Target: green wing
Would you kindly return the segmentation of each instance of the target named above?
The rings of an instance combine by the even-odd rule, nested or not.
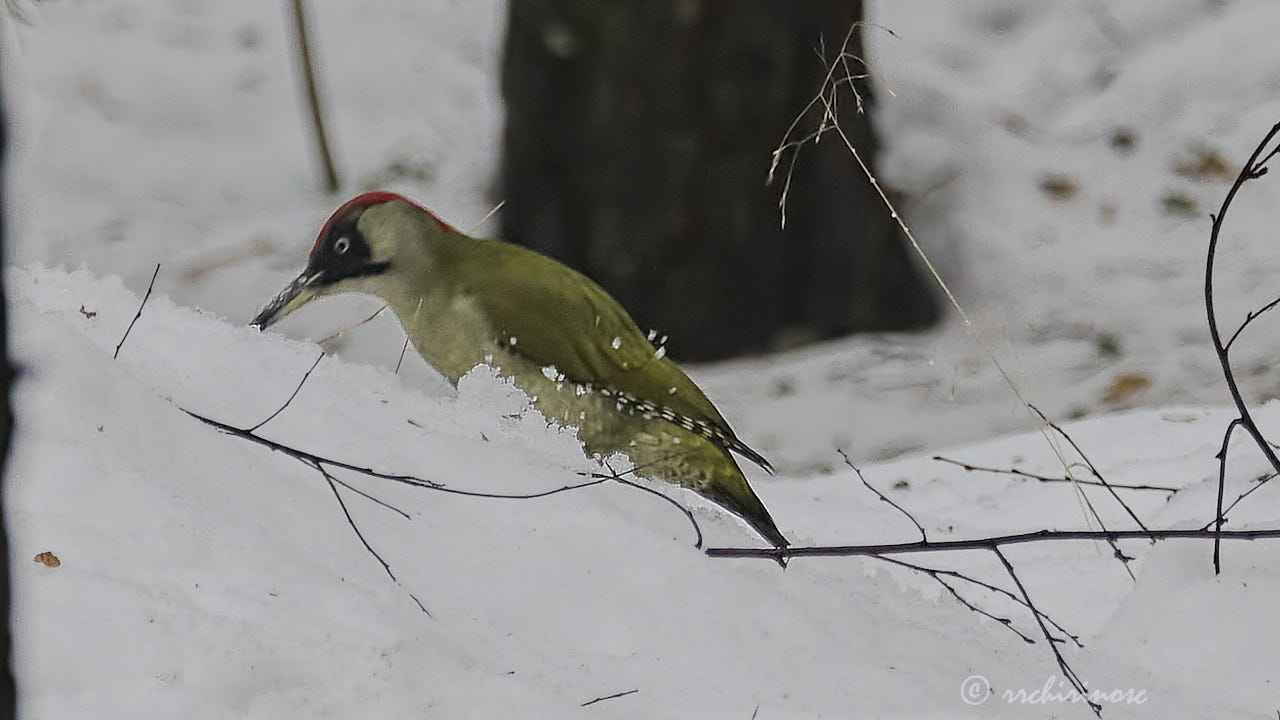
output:
[[[741,442],[709,399],[674,363],[657,350],[619,303],[595,282],[567,266],[522,247],[494,240],[478,240],[480,252],[468,253],[468,260],[480,264],[465,271],[472,296],[480,303],[502,347],[511,344],[512,350],[542,366],[553,365],[570,381],[616,390],[639,401],[670,410],[708,429],[725,446],[771,470],[767,460]]]

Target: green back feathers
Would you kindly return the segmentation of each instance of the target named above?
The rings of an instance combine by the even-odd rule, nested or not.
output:
[[[471,251],[461,255],[468,266],[453,276],[465,279],[457,289],[478,300],[490,322],[498,343],[511,345],[511,350],[542,366],[553,365],[567,380],[617,391],[719,429],[732,436],[728,424],[707,397],[671,360],[660,354],[617,301],[592,280],[565,265],[527,249],[499,241],[475,240]]]

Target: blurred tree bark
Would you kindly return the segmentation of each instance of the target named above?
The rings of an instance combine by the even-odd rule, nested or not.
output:
[[[16,690],[14,676],[11,629],[12,622],[11,608],[8,530],[4,511],[3,492],[8,482],[7,463],[12,442],[13,420],[11,397],[13,374],[8,345],[7,296],[4,290],[3,273],[0,271],[0,393],[0,503],[0,602],[3,614],[3,627],[0,631],[0,656],[3,660],[3,671],[0,675],[0,719],[8,720],[16,717]],[[0,97],[0,171],[6,169],[8,135],[3,103]],[[0,270],[4,269],[3,254],[5,235],[3,202],[0,202]],[[0,198],[8,197],[6,193],[0,193]]]
[[[780,228],[780,182],[765,186],[772,154],[797,113],[811,101],[849,28],[863,16],[861,1],[696,0],[511,0],[501,85],[508,112],[502,170],[504,236],[555,257],[589,275],[613,293],[643,326],[670,335],[672,355],[691,361],[764,351],[858,331],[920,328],[936,319],[937,305],[911,261],[902,238],[868,182],[838,138],[806,147],[796,166],[789,195],[786,229]],[[878,148],[866,114],[856,114],[852,94],[841,98],[841,124],[873,168]],[[874,98],[865,82],[858,87],[868,110]],[[848,51],[861,57],[861,34],[856,33]]]

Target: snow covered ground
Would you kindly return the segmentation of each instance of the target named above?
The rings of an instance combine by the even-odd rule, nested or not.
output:
[[[283,8],[249,0],[59,1],[29,7],[31,23],[7,28],[4,64],[18,142],[9,180],[14,340],[27,373],[18,398],[19,434],[7,495],[15,557],[17,662],[24,708],[29,718],[596,717],[1090,717],[1078,703],[1006,701],[1000,694],[1062,680],[1032,618],[1012,603],[965,586],[966,597],[1039,641],[1033,645],[955,602],[935,581],[871,560],[795,560],[785,572],[766,561],[708,559],[695,549],[688,521],[662,501],[615,483],[523,502],[459,497],[341,474],[339,478],[409,513],[410,520],[340,487],[356,522],[401,580],[393,584],[351,530],[328,484],[315,469],[192,420],[182,408],[247,427],[281,405],[319,352],[314,343],[250,331],[244,323],[295,271],[335,200],[318,193],[299,119]],[[883,178],[913,196],[905,213],[1023,392],[1066,428],[1112,482],[1182,487],[1178,493],[1126,491],[1124,497],[1149,526],[1197,528],[1212,518],[1220,434],[1233,416],[1206,336],[1201,291],[1208,222],[1237,167],[1280,113],[1280,6],[1271,0],[893,2],[873,3],[870,17],[897,35],[868,31],[871,58],[882,78]],[[783,529],[800,544],[912,541],[917,531],[843,468],[837,447],[864,465],[867,479],[913,512],[935,540],[1088,524],[1072,488],[969,472],[928,459],[938,453],[976,464],[1061,474],[1053,452],[973,338],[955,321],[929,334],[854,338],[790,353],[694,369],[738,432],[777,462],[783,478],[751,478]],[[1136,583],[1103,544],[1018,545],[1007,553],[1039,606],[1083,641],[1062,651],[1091,688],[1145,700],[1107,703],[1105,717],[1266,718],[1280,709],[1277,545],[1266,541],[1225,545],[1223,575],[1214,577],[1204,542],[1126,543]],[[340,161],[350,190],[383,185],[411,194],[464,228],[487,212],[501,121],[495,74],[504,7],[498,2],[310,2]],[[455,393],[417,361],[393,375],[402,337],[392,320],[381,318],[343,337],[264,436],[329,456],[467,489],[517,493],[561,487],[591,467],[568,434],[547,428],[509,387],[477,371]],[[1220,314],[1226,327],[1280,293],[1271,240],[1280,185],[1270,178],[1251,185],[1231,212],[1220,259]],[[1280,371],[1270,362],[1277,326],[1264,320],[1233,351],[1263,426],[1280,430]],[[335,298],[287,320],[283,333],[319,339],[376,309],[376,304]],[[672,493],[692,507],[710,546],[754,545],[746,527],[688,493]],[[912,558],[1013,588],[997,560],[978,552]],[[1233,528],[1276,526],[1280,503],[1264,488],[1231,514]],[[1229,499],[1267,470],[1239,437],[1231,455]],[[110,358],[158,261],[163,264],[155,293],[117,360]],[[995,692],[978,706],[964,702],[961,685],[979,675]],[[1115,502],[1089,490],[1109,527],[1129,526]],[[31,562],[42,551],[59,557],[58,568]]]

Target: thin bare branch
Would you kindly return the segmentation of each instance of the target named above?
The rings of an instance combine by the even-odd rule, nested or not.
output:
[[[1027,408],[1033,412],[1041,421],[1042,427],[1052,430],[1065,439],[1081,458],[1087,468],[1099,482],[1109,489],[1111,493],[1143,530],[1147,529],[1128,506],[1118,498],[1105,479],[1070,436],[1059,426],[1052,421],[1034,405],[1028,404]],[[1077,487],[1077,495],[1092,518],[1103,531],[1109,530],[1089,496]],[[1132,581],[1136,582],[1136,577],[1129,563],[1133,558],[1123,552],[1115,541],[1108,539],[1114,557],[1119,560]],[[1073,464],[1066,464],[1067,477],[1075,479],[1071,472]],[[1065,459],[1051,442],[1061,461]]]
[[[234,426],[179,407],[187,415],[224,433],[244,439],[282,453],[312,467],[317,465],[343,469],[373,478],[388,480],[427,490],[468,497],[491,499],[522,500],[537,499],[603,484],[612,481],[661,496],[683,512],[693,524],[698,540],[698,547],[701,547],[702,535],[690,512],[677,502],[661,493],[625,479],[626,475],[642,472],[649,464],[641,464],[619,474],[610,470],[611,474],[595,473],[585,474],[588,479],[583,481],[545,490],[527,493],[501,493],[458,489],[414,475],[384,472],[308,452],[261,436],[251,430]],[[673,453],[653,462],[660,463],[690,451],[686,450]]]
[[[1087,703],[1097,717],[1101,718],[1101,705],[1090,699],[1086,683],[1080,678],[1061,653],[1050,632],[1043,622],[1040,614],[1036,611],[1033,615],[1062,672],[1077,692]],[[1035,608],[1035,605],[1012,565],[998,546],[991,549],[1003,565],[1029,607]]]
[[[313,363],[313,364],[304,374],[301,380],[287,400],[268,417],[257,424],[248,429],[248,433],[253,433],[264,425],[271,421],[287,408],[296,397],[311,374],[325,356],[323,350]]]
[[[1214,524],[1218,537],[1222,537],[1221,527],[1225,519],[1223,504],[1226,460],[1229,440],[1236,427],[1242,427],[1250,436],[1275,472],[1280,473],[1280,459],[1257,425],[1241,393],[1230,362],[1229,349],[1243,330],[1258,316],[1274,307],[1280,300],[1274,301],[1256,312],[1250,313],[1224,345],[1217,322],[1214,300],[1214,275],[1217,250],[1225,218],[1237,194],[1246,182],[1266,176],[1268,169],[1266,165],[1280,151],[1280,143],[1267,152],[1267,147],[1280,131],[1280,123],[1276,123],[1263,137],[1241,169],[1224,199],[1217,214],[1211,216],[1211,228],[1205,264],[1204,299],[1208,326],[1213,347],[1221,366],[1224,379],[1238,412],[1238,417],[1232,421],[1224,435],[1223,444],[1219,454],[1219,484]],[[1220,543],[1215,539],[1214,561],[1215,573],[1220,572]],[[1261,487],[1261,483],[1232,502],[1232,508],[1254,490]]]
[[[388,306],[384,304],[376,311],[366,318],[349,326],[343,328],[319,340],[318,344],[324,345],[343,336],[348,332],[364,325],[376,318],[382,311],[386,310]]]
[[[295,40],[299,55],[299,65],[303,76],[304,88],[316,146],[316,152],[321,164],[324,186],[327,193],[335,193],[340,185],[331,151],[320,102],[304,8],[302,0],[292,0],[291,7]]]
[[[943,456],[932,456],[933,460],[954,465],[966,471],[973,471],[1012,476],[1033,480],[1044,483],[1075,483],[1094,486],[1108,486],[1101,481],[1075,478],[1066,476],[1048,476],[1032,473],[1015,468],[1002,469],[975,465]],[[1167,492],[1172,494],[1180,492],[1180,488],[1165,486],[1138,484],[1109,483],[1108,487],[1140,491],[1158,491]]]
[[[979,330],[969,313],[959,301],[930,258],[847,133],[838,121],[834,100],[821,90],[800,113],[784,135],[784,143],[775,151],[770,173],[771,180],[784,152],[798,147],[809,140],[817,141],[827,131],[834,131],[873,187],[885,207],[930,275],[961,319],[968,333],[975,339],[1006,385],[1022,405],[1030,411],[1030,402]],[[798,141],[785,141],[795,133],[800,120],[816,105],[822,105],[822,119],[816,130]],[[1069,475],[1071,466],[1051,438],[1042,422],[1039,429]],[[843,62],[833,62],[829,67],[822,89],[831,83],[839,68],[848,68]],[[856,23],[846,38],[840,54],[844,55],[853,32],[857,27]],[[846,75],[843,79],[852,85],[859,77]],[[1081,493],[1082,501],[1088,506],[1090,501]],[[789,182],[783,191],[784,197],[780,202],[784,203]],[[1101,524],[1094,510],[1095,520]],[[791,166],[795,163],[793,154]]]
[[[113,359],[117,359],[121,348],[125,342],[136,322],[140,317],[147,302],[152,293],[156,278],[161,267],[158,262],[154,271],[144,296],[135,315],[129,324],[124,334],[117,345],[113,354]]]
[[[1267,173],[1266,163],[1280,151],[1280,144],[1264,155],[1264,151],[1280,131],[1280,123],[1277,123],[1267,132],[1240,171],[1224,199],[1218,213],[1212,216],[1211,230],[1206,259],[1204,294],[1207,319],[1212,343],[1220,363],[1226,384],[1238,411],[1240,424],[1250,435],[1275,471],[1280,473],[1280,459],[1265,439],[1249,411],[1234,376],[1226,346],[1222,341],[1215,312],[1213,286],[1216,253],[1224,220],[1236,195],[1246,182],[1263,176]]]
[[[876,559],[893,565],[916,571],[929,577],[946,589],[955,600],[971,611],[988,618],[1008,629],[1028,644],[1035,644],[1034,640],[1014,626],[1011,618],[996,615],[971,603],[968,599],[961,595],[955,587],[943,577],[944,573],[949,576],[957,576],[967,581],[974,582],[992,589],[1004,590],[950,571],[941,571],[885,556],[871,556]],[[1025,605],[1025,601],[1018,599],[1019,603]]]
[[[345,502],[338,491],[335,479],[320,463],[312,463],[312,467],[323,476],[343,512],[347,522],[367,551],[377,560],[391,580],[397,584],[401,584],[388,563],[369,543],[355,522]]]
[[[393,374],[398,374],[407,351],[410,341],[409,335],[408,337],[407,333],[401,349]]]
[[[1220,534],[1225,519],[1223,505],[1224,500],[1227,458],[1230,440],[1235,429],[1241,425],[1241,420],[1237,418],[1231,421],[1225,432],[1220,450],[1216,457],[1219,462],[1219,472],[1215,518],[1214,522],[1216,535],[1214,541],[1213,563],[1216,576],[1221,573],[1220,554],[1221,539]]]
[[[818,546],[793,546],[785,548],[709,548],[704,551],[709,557],[766,559],[810,557],[844,557],[975,550],[988,550],[1009,545],[1039,542],[1074,541],[1117,541],[1134,539],[1153,540],[1194,539],[1212,539],[1219,536],[1225,540],[1280,539],[1280,529],[1230,530],[1217,531],[1210,529],[1154,529],[1145,530],[1042,530],[1030,532],[959,540],[860,545]]]
[[[1084,647],[1077,635],[1071,633],[1045,613],[1026,604],[1023,598],[1006,589],[953,570],[942,569],[925,566],[882,555],[874,555],[875,559],[925,574],[946,586],[942,578],[951,578],[975,585],[993,593],[999,594],[1033,612],[1040,613],[1043,619],[1078,647]],[[991,618],[1002,624],[1008,625],[1011,621],[1005,618],[994,617],[986,611],[975,607],[962,598],[956,597],[961,603],[978,613]],[[1011,627],[1014,632],[1029,642],[1035,643],[1024,634]],[[954,597],[959,594],[954,588],[947,586]],[[1054,642],[1062,642],[1062,638],[1054,638]]]
[[[495,493],[455,489],[414,475],[389,473],[321,456],[277,442],[240,428],[201,415],[183,408],[178,408],[191,417],[232,436],[238,437],[282,453],[308,465],[319,464],[347,470],[371,477],[388,480],[424,489],[456,495],[481,498],[521,500],[541,498],[565,492],[602,484],[613,478],[608,477],[591,479],[583,482],[531,493],[517,494]]]
[[[328,468],[340,468],[370,477],[390,480],[429,490],[470,497],[496,499],[535,499],[601,484],[612,481],[656,495],[680,510],[690,522],[696,535],[696,547],[700,549],[703,542],[701,530],[691,512],[676,501],[662,493],[626,479],[622,476],[642,470],[642,465],[618,474],[609,467],[610,474],[593,474],[586,481],[538,492],[521,494],[494,493],[454,489],[413,475],[386,473],[310,453],[257,435],[254,431],[267,421],[248,429],[240,428],[179,408],[188,415],[223,432],[283,453],[320,473],[336,498],[350,526],[365,549],[378,561],[392,581],[404,588],[386,560],[374,549],[356,523],[339,491],[338,485],[362,497],[399,514],[406,519],[412,519],[408,513],[336,477]],[[422,611],[430,617],[430,613],[416,595],[405,590]],[[289,404],[297,393],[297,389],[281,409]],[[298,389],[306,380],[305,376]]]
[[[376,504],[400,515],[406,520],[412,520],[412,516],[406,511],[352,485],[333,476],[331,480],[346,489]]]
[[[417,596],[407,590],[396,576],[388,562],[372,547],[355,521],[337,487],[340,483],[345,487],[350,487],[338,480],[319,463],[312,463],[312,467],[324,477],[343,513],[347,523],[368,553],[377,560],[393,583],[405,590],[409,596],[423,613],[431,618],[431,613]]]
[[[1042,422],[1065,439],[1082,460],[1092,475],[1109,491],[1111,495],[1141,529],[1147,529],[1146,525],[1120,496],[1091,461],[1082,449],[1068,433],[1057,424],[1051,420],[1036,406],[1030,404],[1030,408],[1040,418]],[[1101,519],[1097,518],[1100,525]]]
[[[1273,309],[1280,304],[1280,297],[1278,297],[1259,309],[1248,313],[1245,319],[1231,336],[1224,346],[1224,350],[1228,352],[1236,340],[1249,324],[1263,314]]]
[[[854,471],[865,487],[877,495],[880,500],[888,504],[909,520],[916,527],[920,534],[922,541],[928,542],[927,534],[923,527],[912,514],[886,496],[880,491],[868,482],[859,468],[853,464],[843,449],[836,450],[842,457],[846,465]]]
[[[613,480],[627,486],[655,495],[673,506],[685,515],[694,530],[696,538],[695,543],[695,549],[701,549],[703,545],[703,537],[700,527],[691,511],[686,507],[673,498],[659,491],[623,478],[610,468],[611,475],[604,475],[596,476],[605,479]]]
[[[1258,478],[1253,486],[1241,494],[1223,510],[1222,514],[1225,522],[1226,522],[1230,513],[1234,508],[1238,504],[1250,495],[1261,488],[1280,475],[1276,473],[1272,473]],[[1204,529],[1214,526],[1216,519],[1205,525]]]
[[[582,703],[579,707],[586,707],[601,702],[619,698],[638,693],[638,688],[596,698],[592,700]]]

